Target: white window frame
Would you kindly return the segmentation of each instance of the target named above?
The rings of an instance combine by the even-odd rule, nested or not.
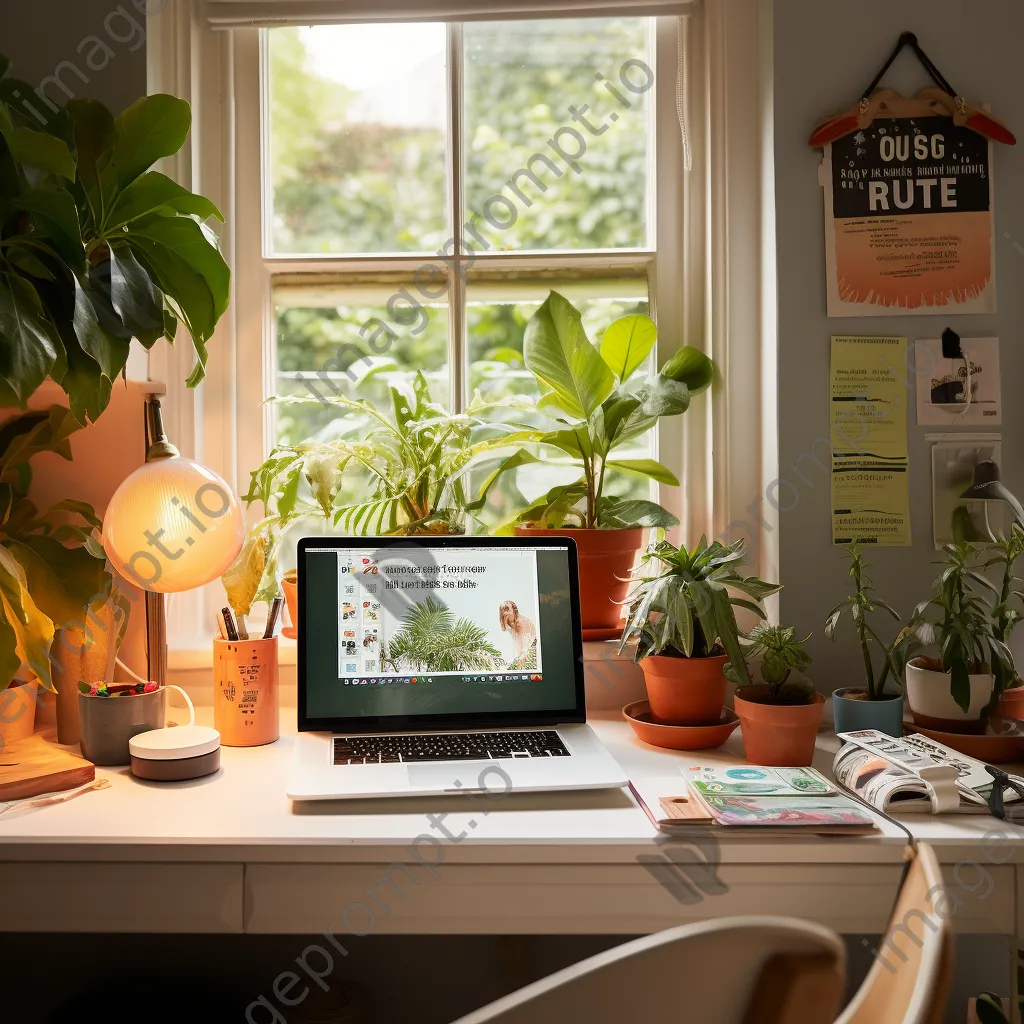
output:
[[[693,543],[702,533],[724,539],[747,538],[757,572],[776,579],[778,532],[764,484],[777,475],[774,283],[770,92],[770,0],[704,0],[690,18],[686,56],[686,121],[694,169],[685,171],[674,85],[680,28],[676,18],[656,18],[653,160],[656,197],[651,249],[596,253],[485,253],[484,258],[516,270],[551,269],[564,259],[605,269],[647,261],[651,313],[660,327],[659,360],[683,343],[700,347],[714,358],[723,378],[681,418],[663,421],[658,428],[657,455],[684,483],[659,498],[681,521],[672,538]],[[166,419],[177,447],[218,471],[240,494],[274,442],[273,424],[262,405],[276,384],[271,274],[307,265],[318,270],[338,270],[338,262],[322,257],[263,259],[259,29],[211,30],[200,16],[199,0],[183,0],[149,19],[149,91],[168,91],[192,101],[192,142],[165,170],[182,183],[211,197],[225,213],[221,244],[233,272],[232,301],[211,342],[207,379],[195,392],[183,387],[190,367],[187,346],[157,345],[150,358],[150,378],[167,383]],[[201,641],[223,596],[216,581],[203,592],[178,596],[171,610],[172,629],[196,652],[172,651],[171,665],[207,663],[210,646]],[[453,321],[455,363],[449,367],[453,390],[461,385],[462,323]],[[450,30],[450,67],[458,73],[460,35]],[[456,237],[461,237],[461,197],[451,197]],[[416,255],[386,259],[419,265],[426,257]],[[458,117],[459,90],[455,82],[453,117]],[[447,297],[459,311],[458,293]],[[382,260],[366,257],[367,268]]]

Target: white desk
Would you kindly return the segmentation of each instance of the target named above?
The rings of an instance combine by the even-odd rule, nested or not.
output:
[[[113,786],[0,824],[0,931],[206,932],[370,934],[524,934],[555,933],[638,934],[697,919],[743,913],[779,913],[814,919],[845,933],[881,933],[901,877],[902,833],[884,821],[879,837],[738,839],[718,842],[717,885],[680,863],[697,852],[685,841],[664,842],[626,791],[509,795],[499,798],[432,798],[302,805],[295,812],[283,793],[294,733],[291,724],[278,743],[263,748],[224,749],[222,770],[207,779],[173,784],[137,781],[124,769],[100,772]],[[1018,837],[985,842],[987,832],[1010,836],[1013,828],[986,816],[906,816],[916,835],[934,844],[958,902],[953,921],[958,932],[1020,934],[1019,894],[1024,883],[1024,845]],[[644,746],[614,713],[598,712],[590,721],[632,778],[677,776],[679,766],[741,753],[738,732],[724,749],[691,756]],[[817,766],[827,771],[836,740],[822,735]],[[443,815],[447,839],[427,815]],[[285,710],[282,720],[294,723],[294,709]]]

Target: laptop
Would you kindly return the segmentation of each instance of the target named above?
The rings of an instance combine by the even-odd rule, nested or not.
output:
[[[617,788],[626,785],[627,777],[586,722],[576,542],[565,538],[308,538],[298,544],[298,732],[287,794],[294,801],[463,793]]]

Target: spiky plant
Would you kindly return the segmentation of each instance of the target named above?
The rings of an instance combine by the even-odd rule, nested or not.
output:
[[[620,653],[632,637],[637,637],[636,660],[661,653],[685,657],[705,657],[725,652],[738,676],[746,685],[749,681],[733,607],[742,607],[764,620],[763,600],[781,589],[779,585],[768,583],[755,576],[744,576],[737,570],[746,560],[742,540],[726,545],[702,537],[692,551],[664,540],[650,547],[630,577],[627,622],[619,648]]]
[[[458,616],[446,605],[431,595],[405,615],[400,628],[381,650],[382,665],[394,671],[437,672],[464,672],[494,669],[502,654],[488,640],[486,630],[464,617]]]

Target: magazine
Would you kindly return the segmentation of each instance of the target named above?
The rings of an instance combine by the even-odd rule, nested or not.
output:
[[[874,730],[861,730],[856,732],[838,734],[845,743],[833,761],[833,773],[838,783],[878,809],[928,813],[965,812],[985,813],[993,781],[983,763],[920,734],[896,738]]]
[[[671,836],[695,839],[708,836],[759,837],[799,833],[816,835],[867,834],[879,830],[866,809],[848,797],[838,794],[830,796],[788,794],[772,797],[702,795],[691,785],[681,785],[677,777],[645,778],[628,784],[637,802],[657,831]]]
[[[822,799],[807,797],[798,800],[782,799],[778,797],[738,796],[715,796],[701,794],[701,799],[719,825],[733,827],[771,827],[837,830],[874,830],[874,821],[861,805],[847,797],[835,796]]]
[[[748,765],[716,766],[693,766],[684,772],[690,787],[702,795],[725,796],[755,796],[792,797],[801,796],[818,797],[835,795],[838,791],[828,779],[812,768],[777,768]]]

